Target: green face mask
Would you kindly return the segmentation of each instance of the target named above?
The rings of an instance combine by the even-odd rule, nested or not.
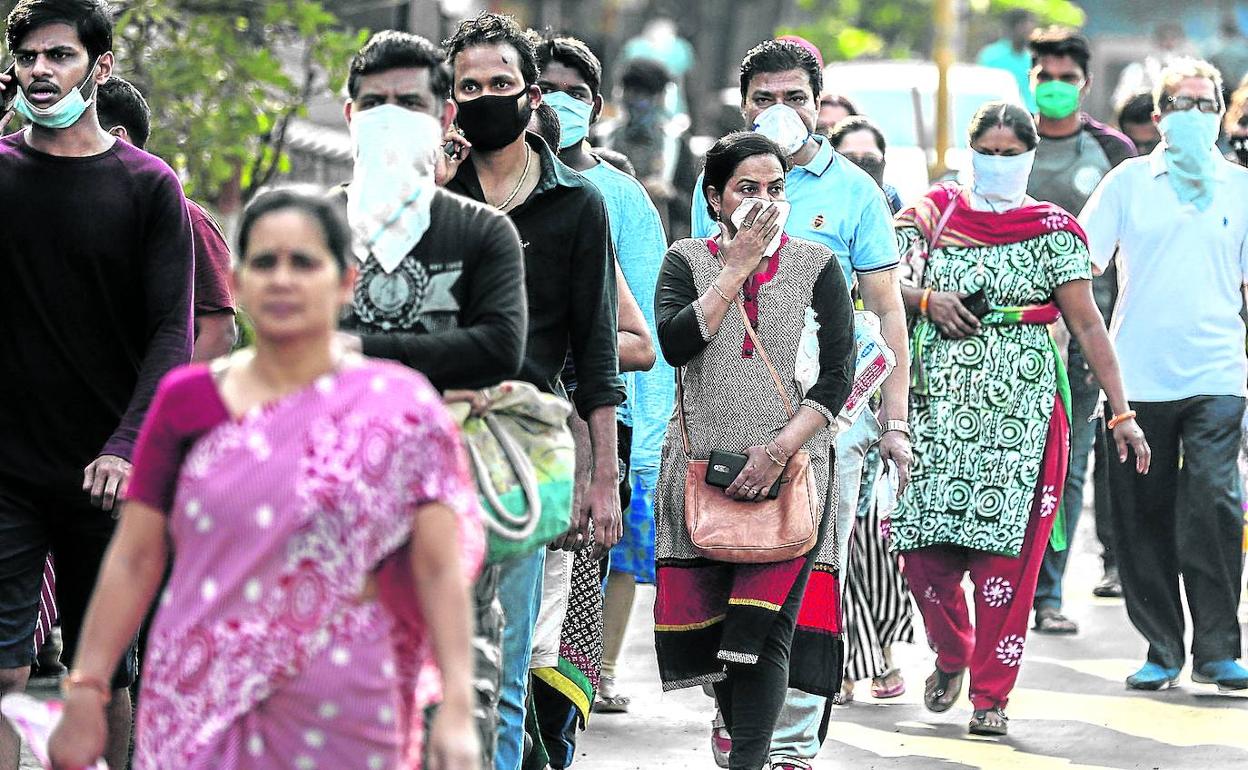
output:
[[[1039,83],[1035,88],[1034,92],[1040,114],[1047,118],[1058,120],[1068,117],[1078,109],[1080,98],[1080,87],[1073,84],[1055,80]]]

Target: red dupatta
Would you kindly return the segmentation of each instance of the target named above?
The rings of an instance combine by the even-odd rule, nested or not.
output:
[[[949,218],[936,243],[931,244],[932,250],[944,246],[967,247],[1002,245],[1021,242],[1059,231],[1069,232],[1085,244],[1088,236],[1070,213],[1052,203],[1033,202],[1005,212],[979,211],[973,209],[962,199]],[[945,211],[962,192],[962,188],[955,182],[944,182],[935,186],[917,203],[898,214],[895,221],[897,227],[912,226],[917,228],[925,239],[930,239]]]

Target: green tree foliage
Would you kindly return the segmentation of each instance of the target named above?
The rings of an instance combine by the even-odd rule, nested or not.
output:
[[[827,60],[848,60],[866,56],[894,58],[923,58],[930,48],[934,0],[797,0],[797,6],[809,16],[809,22],[777,30],[777,34],[795,34],[803,36],[818,46]],[[1069,0],[968,0],[967,8],[973,16],[996,14],[1013,9],[1025,9],[1033,12],[1041,24],[1082,25],[1085,17],[1081,7]]]
[[[351,54],[362,45],[367,32],[351,33],[340,29],[336,17],[315,0],[130,0],[122,6],[115,33],[116,71],[134,82],[145,94],[153,110],[153,133],[148,149],[166,159],[182,175],[189,195],[229,204],[227,199],[245,202],[277,173],[287,170],[289,161],[283,151],[291,119],[305,114],[308,98],[342,84]]]

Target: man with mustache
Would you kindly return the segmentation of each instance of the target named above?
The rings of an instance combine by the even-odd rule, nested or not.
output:
[[[193,249],[187,208],[177,175],[159,159],[118,140],[100,127],[93,98],[113,70],[111,15],[101,0],[21,0],[7,19],[6,42],[16,61],[12,75],[0,76],[0,93],[31,125],[0,140],[0,203],[5,213],[0,250],[0,270],[8,277],[6,299],[0,309],[0,463],[0,695],[24,689],[29,670],[41,575],[49,550],[56,558],[66,660],[72,663],[85,609],[115,524],[111,513],[125,490],[138,431],[159,380],[171,368],[191,358]],[[132,647],[111,681],[96,680],[71,669],[65,686],[108,702],[109,738],[106,754],[110,767],[125,768],[131,721],[128,687],[135,681],[137,665]],[[0,770],[15,770],[19,762],[16,735],[0,725]]]

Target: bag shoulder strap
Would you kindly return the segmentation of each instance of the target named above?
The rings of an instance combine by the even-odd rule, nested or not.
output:
[[[961,195],[961,190],[949,201],[928,241],[928,253],[929,257],[934,250],[952,215],[958,206]]]
[[[795,416],[796,412],[788,393],[784,388],[783,381],[758,337],[743,306],[742,300],[738,297],[736,303],[736,307],[741,317],[748,335],[756,350],[767,367],[790,419]]]
[[[796,412],[791,399],[784,387],[783,381],[752,326],[741,299],[738,295],[735,305],[744,324],[746,332],[767,368],[790,420],[794,417]],[[682,443],[686,457],[690,457],[692,452],[684,405],[683,367],[676,367],[676,410],[681,433]]]

